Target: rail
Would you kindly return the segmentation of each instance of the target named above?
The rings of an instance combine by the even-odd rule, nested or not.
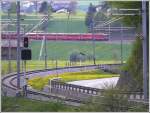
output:
[[[52,81],[52,91],[53,93],[46,92],[42,92],[31,89],[33,88],[28,88],[27,93],[27,97],[32,99],[43,100],[48,100],[52,99],[57,100],[62,100],[67,102],[80,103],[84,103],[84,102],[87,98],[85,97],[99,96],[99,95],[103,96],[104,89],[99,89],[87,87],[79,86],[65,83],[56,81]],[[14,83],[10,83],[15,79],[16,79],[17,74],[16,73],[12,73],[5,76],[2,79],[2,92],[5,92],[5,95],[14,96],[16,96],[17,87],[16,86]],[[119,94],[123,94],[123,96],[128,98],[130,101],[135,100],[142,101],[143,99],[143,92],[122,92]],[[83,68],[87,67],[100,68],[103,66],[101,65],[90,65],[86,66],[78,66],[72,67],[56,68],[58,69],[57,70],[72,68]],[[39,70],[31,71],[27,72],[27,76],[31,76],[29,75],[31,74],[42,72],[46,72],[49,71],[56,70],[56,69],[45,69],[47,70]],[[68,93],[67,95],[67,96],[60,93],[60,95],[59,92],[65,92],[64,94]],[[102,65],[105,67],[109,65],[113,66],[112,65],[112,64],[108,64],[106,65]],[[21,76],[23,76],[23,73],[20,73]],[[5,81],[9,80],[9,83]],[[119,64],[114,64],[115,65],[121,65]],[[82,98],[80,100],[80,97],[84,97]],[[9,93],[10,93],[11,91],[11,94],[6,94]],[[68,95],[69,93],[70,95],[69,97]],[[72,94],[74,95],[76,96],[72,96]]]

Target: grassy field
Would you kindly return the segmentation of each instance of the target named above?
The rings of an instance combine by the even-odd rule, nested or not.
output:
[[[60,102],[43,102],[35,100],[31,100],[23,98],[9,97],[2,97],[2,101],[1,99],[2,104],[1,108],[2,112],[51,112],[49,111],[53,112],[51,111],[56,112],[61,112],[59,111],[63,112],[76,111],[77,108],[75,107],[65,105]]]
[[[45,85],[47,85],[49,80],[55,78],[60,77],[63,82],[67,82],[81,80],[90,80],[95,79],[106,78],[117,77],[120,75],[116,74],[112,74],[104,72],[101,70],[96,70],[84,71],[84,70],[81,72],[75,72],[65,73],[57,75],[51,75],[44,77],[34,77],[34,78],[29,80],[28,83],[31,86],[35,89],[42,90]]]
[[[98,103],[93,103],[93,102],[83,105],[79,107],[75,107],[67,105],[65,105],[61,102],[47,102],[34,100],[30,100],[25,98],[7,97],[3,97],[2,95],[1,102],[1,111],[4,112],[107,112],[109,111],[105,110],[108,109],[108,106],[102,106],[98,98]],[[127,112],[148,112],[149,110],[148,106],[146,106],[142,104],[138,103],[140,104],[134,105],[127,105],[130,107]],[[108,94],[107,99],[108,97],[109,96],[108,102],[107,100],[106,102],[109,106],[110,104],[110,100],[114,99],[112,96],[111,98]],[[107,108],[105,109],[103,108],[103,107]]]
[[[34,60],[30,60],[32,61],[27,61],[26,71],[38,70],[45,69],[45,61],[41,60],[42,61]],[[9,73],[9,65],[8,61],[4,60],[2,61],[1,62],[1,67],[2,65],[1,70],[1,72],[2,76],[3,76]],[[47,66],[49,66],[46,68],[56,68],[56,62],[57,61],[52,60],[48,60]],[[69,66],[66,64],[70,62],[69,61],[58,60],[57,62],[58,66],[57,67],[62,67]],[[101,60],[95,62],[98,64],[107,64],[120,63],[120,61],[99,61]],[[11,61],[11,72],[16,72],[17,70],[16,65],[17,65],[15,60]],[[82,64],[82,66],[85,65],[92,65],[93,63],[93,61],[85,61],[87,62],[82,62],[81,66]],[[70,65],[73,66],[80,66],[80,62],[75,63],[77,64]],[[21,65],[21,71],[23,71],[22,66],[22,62]]]
[[[49,60],[54,59],[65,60],[69,60],[69,57],[71,53],[76,52],[81,52],[87,55],[91,55],[93,54],[92,41],[47,41],[47,55]],[[121,51],[121,47],[119,43],[117,44],[109,44],[102,42],[97,42],[99,41],[95,42],[95,46],[96,58],[98,60],[105,61],[120,60]],[[38,59],[41,47],[41,41],[33,41],[30,43],[30,47],[32,50],[32,59],[36,60]],[[125,44],[124,42],[123,47],[123,60],[126,60],[128,57],[131,51],[132,44]],[[44,49],[43,50],[44,52]]]
[[[87,55],[91,55],[93,54],[92,50],[92,42],[90,41],[83,41],[85,42],[79,41],[47,41],[47,48],[48,64],[48,68],[55,68],[56,66],[56,58],[58,67],[63,67],[68,66],[69,61],[69,57],[71,53],[76,52],[81,52],[86,54]],[[96,42],[96,64],[103,64],[116,63],[120,63],[120,53],[121,49],[120,48],[120,44],[107,44],[103,42]],[[31,61],[27,61],[27,71],[33,70],[44,69],[45,69],[44,54],[44,49],[43,52],[43,56],[41,60],[40,61],[38,60],[41,46],[41,42],[39,41],[33,41],[30,43],[30,47],[32,50],[32,59]],[[131,50],[132,44],[123,44],[123,60],[126,61],[130,54]],[[2,75],[4,75],[8,73],[8,60],[7,62],[6,60],[1,62],[2,64]],[[14,72],[16,71],[16,61],[12,60],[14,61],[11,61],[12,65],[11,64],[12,72]],[[88,60],[84,62],[83,61],[81,65],[89,65],[93,64],[93,62],[92,60]],[[79,66],[81,62],[77,62],[77,63],[72,66]]]
[[[74,14],[70,15],[69,21],[68,18],[68,14],[64,13],[54,13],[52,14],[52,18],[49,20],[48,25],[48,32],[63,33],[85,33],[87,32],[87,28],[86,28],[84,20],[85,20],[85,13],[81,11],[78,11]],[[26,28],[25,26],[25,31],[29,31],[33,26],[37,24],[40,20],[26,20],[29,19],[41,19],[43,15],[42,15],[38,13],[38,15],[34,14],[26,14],[21,16],[24,20],[21,21],[21,24],[27,24]],[[14,31],[16,31],[16,27],[15,25],[13,26],[9,26],[9,30]],[[2,19],[6,19],[8,18],[6,12],[4,15],[4,12],[1,16]],[[16,19],[16,15],[12,14],[11,15],[11,19]],[[4,29],[3,30],[7,31],[8,29],[7,27]],[[39,28],[38,30],[40,30]]]

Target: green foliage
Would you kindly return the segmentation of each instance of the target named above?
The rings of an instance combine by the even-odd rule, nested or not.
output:
[[[51,111],[55,112],[64,111],[64,112],[67,111],[65,112],[70,111],[76,111],[76,108],[74,107],[65,105],[60,102],[43,102],[34,100],[24,99],[26,98],[7,97],[2,97],[2,112],[53,112]]]
[[[120,94],[123,91],[119,89],[116,89],[113,85],[113,84],[109,86],[106,83],[105,88],[106,86],[106,90],[100,95],[96,97],[94,97],[90,99],[89,100],[86,104],[81,106],[80,109],[80,111],[89,112],[148,112],[149,108],[148,110],[148,105],[143,105],[145,104],[139,103],[129,102],[127,98]]]
[[[119,8],[134,9],[141,9],[141,4],[142,6],[141,2],[142,3],[141,1],[109,1],[108,3],[114,8]],[[141,16],[136,15],[134,16],[125,16],[123,19],[124,24],[130,26],[136,26],[136,28],[140,29],[141,25]]]
[[[47,48],[50,48],[48,49],[47,50],[47,55],[49,59],[53,59],[57,57],[60,60],[69,60],[70,54],[74,51],[78,51],[86,54],[87,55],[93,55],[92,42],[90,41],[83,41],[85,42],[79,41],[60,41],[47,41]],[[102,60],[106,61],[109,60],[114,60],[114,56],[113,55],[115,50],[117,52],[117,56],[120,56],[120,44],[109,44],[102,42],[97,41],[96,43],[95,41],[95,48],[96,56],[96,60]],[[30,46],[33,51],[32,51],[33,56],[31,57],[35,60],[38,59],[40,47],[41,47],[41,42],[39,41],[32,41]],[[125,44],[124,42],[123,47],[123,60],[126,60],[128,57],[131,51],[132,44]]]
[[[1,67],[2,65],[1,70],[1,74],[4,75],[9,73],[9,61],[1,61]],[[17,71],[17,67],[16,69],[17,65],[16,62],[12,61],[11,62],[11,72],[16,72]]]
[[[89,80],[94,79],[107,78],[116,77],[120,76],[116,74],[112,74],[101,71],[103,70],[99,70],[87,71],[83,70],[82,72],[72,72],[68,73],[68,72],[62,74],[56,75],[52,75],[44,77],[35,77],[29,80],[28,83],[30,85],[34,88],[40,90],[42,90],[45,85],[47,85],[49,80],[58,77],[56,76],[60,77],[63,82],[67,82],[81,80]]]
[[[100,11],[96,13],[94,19],[95,26],[96,25],[101,22],[98,21],[107,21],[108,20],[107,16],[102,12]]]
[[[135,106],[129,107],[128,112],[148,112],[149,110],[148,106],[140,104]]]
[[[48,80],[47,78],[45,82],[45,78],[44,80],[43,77],[35,77],[35,78],[28,81],[28,84],[32,86],[34,88],[40,90],[42,90],[45,85],[48,84]]]
[[[43,1],[41,4],[41,6],[39,10],[40,14],[41,13],[47,14],[48,12],[49,7],[48,9],[49,6],[47,1]]]
[[[128,59],[126,64],[123,68],[123,70],[124,70],[128,71],[130,75],[132,75],[135,80],[136,80],[138,84],[137,84],[138,86],[136,87],[142,89],[143,79],[143,56],[142,43],[142,39],[141,41],[140,37],[137,37],[135,42],[134,43],[130,57]]]
[[[86,13],[85,24],[88,28],[89,27],[93,21],[93,20],[95,16],[95,11],[96,13],[95,7],[91,4],[93,3],[90,3],[87,14]]]
[[[16,2],[11,2],[11,5],[9,11],[11,13],[16,13],[16,10],[17,6]]]
[[[27,71],[38,70],[45,69],[45,61],[43,60],[38,61],[40,60],[31,60],[28,62],[27,60],[27,64],[26,69]],[[9,71],[8,60],[2,60],[1,63],[2,67],[1,68],[1,72],[2,76],[3,76],[9,73]],[[62,67],[69,66],[69,61],[67,60],[57,60],[58,67]],[[96,63],[99,64],[107,64],[120,63],[120,61],[117,62],[112,60],[104,61],[106,60],[97,60]],[[56,60],[54,59],[49,60],[47,62],[48,68],[56,68]],[[13,60],[11,62],[11,72],[15,72],[17,71],[16,68],[17,70],[16,66],[16,62],[17,61]],[[91,60],[89,61],[82,62],[82,66],[86,65],[90,65],[93,64],[93,61]],[[71,64],[71,66],[80,66],[80,62],[76,62],[75,64]],[[23,71],[21,67],[21,72]]]
[[[82,111],[91,112],[116,112],[127,111],[128,106],[128,102],[126,97],[125,99],[122,95],[119,95],[117,94],[121,91],[115,89],[113,85],[109,86],[106,85],[107,90],[104,91],[103,96],[101,96],[93,97],[90,101],[89,99],[88,103],[80,108]]]

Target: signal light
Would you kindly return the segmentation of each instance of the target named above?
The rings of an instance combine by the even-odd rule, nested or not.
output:
[[[24,47],[26,47],[27,49],[28,45],[28,37],[24,37]]]
[[[24,60],[31,60],[32,55],[31,50],[32,49],[25,48],[21,50],[21,59]]]

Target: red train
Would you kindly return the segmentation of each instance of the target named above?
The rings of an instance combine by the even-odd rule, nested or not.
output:
[[[27,35],[30,39],[37,40],[42,40],[44,37],[48,40],[80,40],[82,41],[87,40],[92,40],[93,38],[92,39],[92,34],[90,33],[30,33]],[[95,33],[94,35],[93,33],[94,40],[100,41],[104,41],[108,40],[108,35],[103,33]],[[16,39],[17,35],[16,37],[16,33],[10,33],[6,34],[2,33],[1,35],[2,39],[9,39],[9,37],[12,39]]]

